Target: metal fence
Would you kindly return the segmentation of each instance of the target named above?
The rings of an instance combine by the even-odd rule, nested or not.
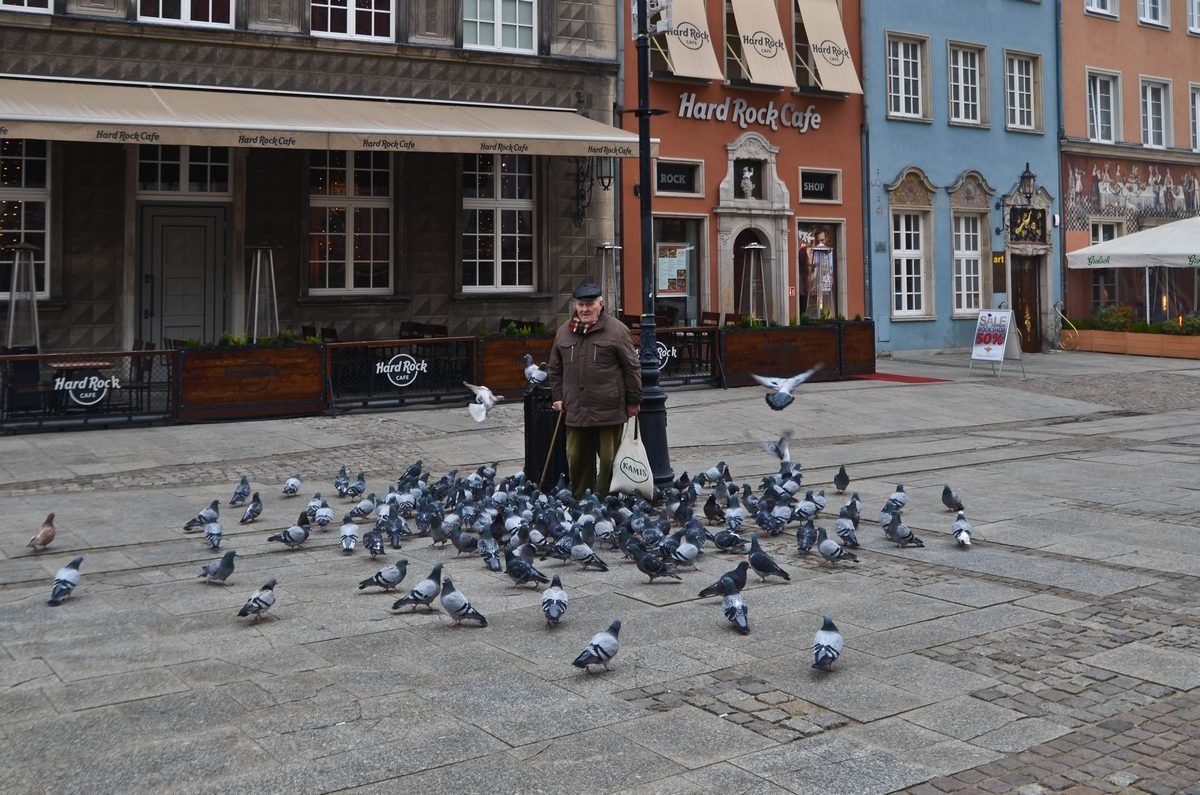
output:
[[[719,327],[665,327],[656,329],[656,346],[658,350],[660,369],[660,382],[663,386],[700,384],[714,386],[721,385],[719,353],[720,348]],[[637,329],[632,329],[635,340],[638,335]]]
[[[327,344],[328,366],[332,410],[341,411],[435,403],[449,400],[467,401],[472,395],[462,384],[474,380],[475,337],[435,337],[422,339],[335,343]]]

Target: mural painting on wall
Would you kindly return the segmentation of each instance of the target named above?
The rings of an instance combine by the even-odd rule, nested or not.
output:
[[[834,310],[834,288],[836,253],[834,248],[836,239],[834,226],[827,224],[815,224],[800,222],[797,227],[798,237],[798,283],[801,293],[801,308],[809,318],[818,318],[831,315]]]
[[[1072,157],[1066,160],[1067,194],[1064,208],[1068,231],[1087,231],[1089,222],[1098,218],[1123,220],[1130,225],[1129,231],[1140,229],[1144,218],[1167,219],[1180,219],[1200,214],[1200,168],[1196,167],[1115,159]]]

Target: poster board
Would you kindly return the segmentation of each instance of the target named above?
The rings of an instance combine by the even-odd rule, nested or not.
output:
[[[999,362],[1004,360],[1012,322],[1012,310],[981,310],[978,316],[971,356],[972,360]]]
[[[688,292],[689,263],[691,246],[684,244],[671,244],[661,243],[657,245],[656,294],[660,296],[666,296],[675,295],[686,296]]]

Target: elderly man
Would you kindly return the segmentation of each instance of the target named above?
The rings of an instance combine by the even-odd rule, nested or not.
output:
[[[609,494],[613,462],[627,419],[639,414],[642,395],[640,364],[627,326],[606,314],[599,286],[588,281],[574,291],[574,316],[557,330],[548,366],[554,409],[564,413],[569,474],[574,496],[579,499],[587,489],[598,495]]]

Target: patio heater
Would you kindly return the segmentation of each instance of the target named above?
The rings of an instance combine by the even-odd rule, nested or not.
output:
[[[278,337],[279,331],[278,311],[273,253],[276,246],[259,245],[251,247],[252,261],[247,311],[246,327],[251,343],[256,343],[260,337],[266,339]]]
[[[36,247],[31,244],[21,242],[6,246],[7,250],[12,252],[12,257],[7,330],[5,341],[6,351],[10,353],[41,353],[37,303],[37,293],[35,255]]]

